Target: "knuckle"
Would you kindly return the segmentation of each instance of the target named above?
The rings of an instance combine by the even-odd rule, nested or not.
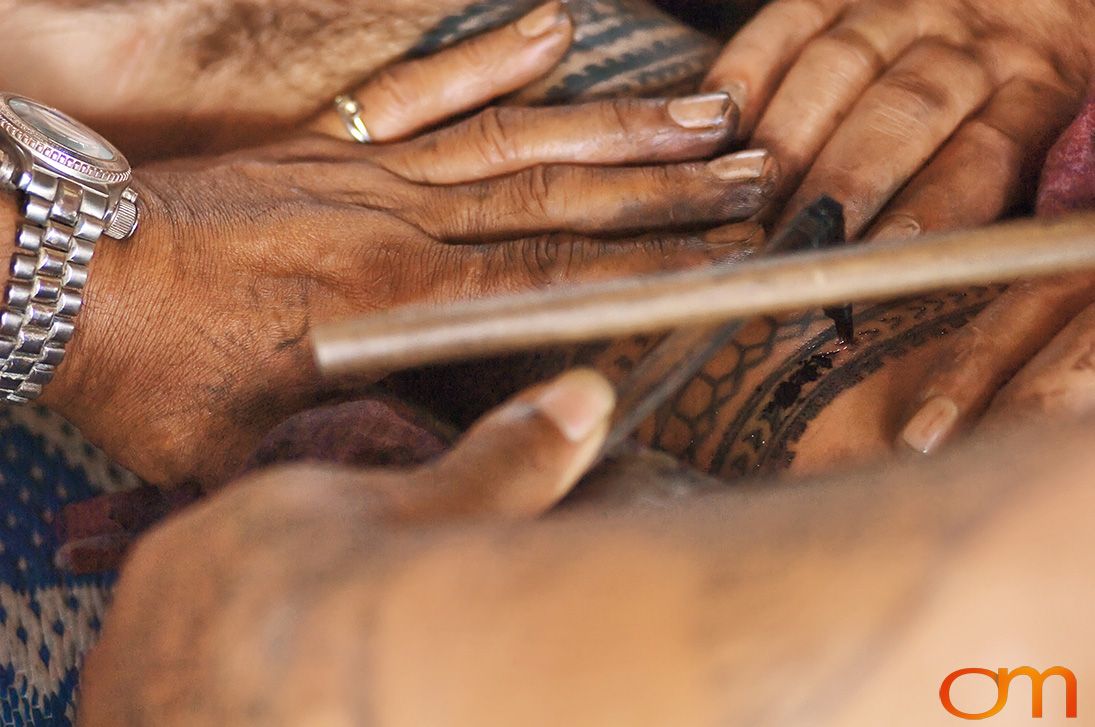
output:
[[[511,110],[492,107],[481,112],[470,120],[472,142],[480,156],[489,165],[499,165],[511,160],[516,156],[516,146],[514,142],[514,130],[518,125]]]
[[[521,268],[533,286],[543,287],[569,280],[572,276],[576,261],[575,256],[577,243],[567,244],[559,240],[557,236],[548,235],[529,240],[521,249]]]
[[[926,76],[917,68],[906,68],[894,69],[880,82],[879,91],[882,96],[886,109],[892,110],[896,118],[922,125],[928,120],[950,108],[952,100],[948,91],[933,79]]]
[[[1011,160],[1007,168],[1011,168],[1020,162],[1023,153],[1022,142],[1013,130],[1002,127],[990,118],[983,116],[969,120],[963,128],[963,135],[979,148],[988,159]]]
[[[947,84],[955,88],[976,83],[978,88],[988,88],[991,83],[991,75],[980,55],[967,45],[949,41],[943,38],[928,38],[919,42],[908,54],[903,65],[919,67],[928,73],[943,73],[947,80]]]
[[[521,172],[515,178],[512,187],[513,203],[516,208],[537,219],[551,219],[559,213],[557,201],[551,195],[551,188],[566,189],[565,180],[560,178],[566,174],[557,166],[537,165]]]
[[[403,109],[416,107],[420,103],[422,90],[418,82],[419,75],[412,64],[399,64],[382,69],[370,80],[365,95],[364,112],[370,116],[383,115],[389,116],[396,115]]]
[[[781,25],[788,23],[805,24],[811,26],[821,25],[827,20],[829,13],[824,4],[818,0],[778,0],[763,10],[765,17]]]
[[[455,52],[461,71],[480,72],[493,67],[503,60],[496,37],[488,34],[468,41],[456,47]]]
[[[604,102],[602,106],[602,113],[608,125],[621,131],[626,135],[641,129],[644,109],[644,102],[637,99],[622,98]]]
[[[831,64],[839,66],[850,65],[872,69],[876,72],[884,68],[888,60],[872,41],[861,31],[849,25],[843,25],[836,28],[828,34],[814,40],[807,52],[814,58],[832,58]]]

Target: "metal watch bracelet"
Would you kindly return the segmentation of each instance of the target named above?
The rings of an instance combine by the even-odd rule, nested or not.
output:
[[[10,277],[5,287],[0,316],[0,396],[10,402],[24,403],[37,397],[53,376],[74,333],[75,319],[81,308],[90,263],[96,243],[105,232],[109,201],[107,196],[36,169],[23,183],[22,220],[17,223],[14,254],[11,259]],[[13,170],[0,152],[0,186],[12,188]],[[111,226],[133,226],[134,220],[113,219]],[[131,202],[133,192],[126,190]]]

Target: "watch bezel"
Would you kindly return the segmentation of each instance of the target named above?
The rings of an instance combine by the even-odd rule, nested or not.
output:
[[[90,184],[111,186],[127,183],[131,177],[131,168],[124,156],[108,141],[89,127],[65,115],[69,119],[93,134],[98,140],[102,141],[115,156],[114,160],[93,159],[50,138],[23,120],[10,106],[10,100],[20,100],[30,104],[56,111],[51,107],[29,98],[15,94],[0,93],[0,129],[29,154],[35,162],[50,168],[61,174]]]

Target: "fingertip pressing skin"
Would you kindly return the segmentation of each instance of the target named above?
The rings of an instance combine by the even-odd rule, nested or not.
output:
[[[919,236],[922,231],[920,223],[909,215],[900,215],[881,220],[869,236],[870,241],[894,241],[909,240]]]
[[[748,137],[786,70],[809,40],[829,25],[845,2],[841,0],[816,2],[801,2],[797,0],[778,0],[765,6],[736,34],[717,61],[702,85],[703,90],[726,92],[741,111],[741,123],[738,133],[739,139]]]
[[[576,369],[559,377],[537,396],[535,405],[542,416],[550,421],[574,448],[570,453],[570,463],[559,474],[553,489],[552,505],[568,493],[593,463],[601,449],[609,428],[609,418],[616,405],[616,391],[603,375],[591,369]]]
[[[719,92],[689,96],[672,100],[667,105],[667,112],[671,119],[684,129],[697,129],[717,127],[726,123],[728,114],[733,108],[736,114],[736,107],[732,103],[729,94]]]
[[[928,377],[920,395],[919,404],[903,428],[899,441],[916,451],[929,454],[937,450],[959,432],[979,419],[990,405],[999,410],[1001,394],[1006,390],[1015,391],[1015,382],[1032,372],[1036,364],[1062,336],[1060,331],[1068,326],[1077,327],[1075,318],[1093,299],[1090,276],[1080,275],[1017,282],[980,312],[976,318],[951,337]]]
[[[922,454],[931,454],[948,438],[954,429],[959,417],[959,409],[953,400],[944,396],[937,396],[928,400],[913,416],[902,430],[901,439],[909,448]]]
[[[543,415],[556,426],[568,441],[575,444],[583,443],[604,423],[615,405],[615,392],[606,379],[595,371],[588,369],[578,369],[556,379],[537,395],[534,404]]]
[[[521,37],[531,39],[540,37],[554,30],[563,23],[569,22],[569,17],[561,0],[553,0],[537,7],[515,22],[513,27]]]

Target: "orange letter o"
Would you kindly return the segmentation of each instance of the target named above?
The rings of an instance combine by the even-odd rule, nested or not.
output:
[[[977,720],[989,718],[999,713],[1007,703],[1007,690],[1000,691],[1000,675],[996,672],[981,668],[964,668],[951,673],[942,682],[939,693],[940,699],[945,709],[952,715],[969,720]],[[977,674],[989,677],[998,685],[998,698],[996,703],[990,710],[980,713],[967,713],[955,708],[951,698],[950,691],[953,684],[958,678],[970,674]]]

